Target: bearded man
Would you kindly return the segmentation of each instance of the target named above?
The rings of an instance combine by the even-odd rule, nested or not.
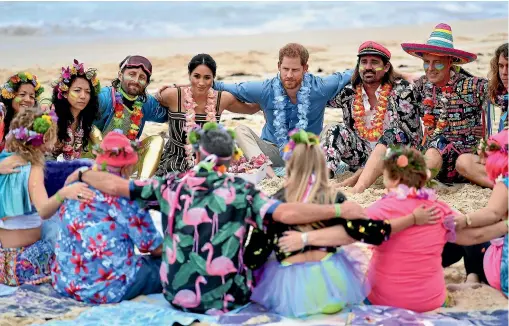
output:
[[[340,185],[344,186],[355,186],[353,191],[361,192],[371,185],[383,172],[383,157],[388,146],[397,144],[417,146],[422,138],[422,129],[413,93],[408,82],[400,75],[395,72],[390,62],[391,54],[389,50],[382,45],[372,41],[367,41],[360,45],[358,52],[358,61],[350,84],[345,87],[334,99],[329,102],[330,106],[343,109],[343,123],[329,126],[322,135],[321,142],[326,151],[327,163],[331,176],[338,173],[341,162],[348,164],[350,170],[356,173]]]
[[[145,123],[148,121],[162,123],[167,122],[168,116],[168,109],[160,105],[158,101],[153,96],[146,93],[147,86],[149,85],[152,73],[152,64],[147,58],[137,55],[128,56],[120,62],[118,76],[112,83],[112,87],[104,87],[99,94],[99,105],[100,117],[93,123],[103,134],[92,136],[97,139],[93,143],[99,143],[105,135],[114,130],[121,130],[131,141],[141,137]],[[141,158],[136,169],[139,178],[147,178],[154,175],[164,146],[164,139],[160,136],[152,136],[146,138],[142,143],[142,149],[139,154]]]

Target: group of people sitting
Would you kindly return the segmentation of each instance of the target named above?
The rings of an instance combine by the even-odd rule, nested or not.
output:
[[[0,155],[0,283],[13,286],[51,282],[57,293],[88,303],[115,303],[145,294],[160,293],[178,310],[219,315],[254,301],[279,314],[296,317],[341,311],[348,304],[388,305],[426,312],[450,304],[442,268],[464,258],[469,282],[485,282],[507,295],[508,140],[507,123],[507,43],[498,48],[492,61],[489,81],[469,74],[457,65],[475,61],[476,55],[453,48],[451,27],[440,23],[425,44],[402,44],[404,50],[422,59],[426,75],[411,84],[393,71],[389,50],[372,40],[360,45],[356,69],[320,78],[307,72],[308,51],[301,45],[291,43],[279,50],[279,75],[269,80],[228,85],[214,80],[217,66],[209,55],[199,54],[188,63],[190,85],[162,87],[154,97],[146,93],[153,69],[149,60],[141,56],[129,56],[119,64],[119,74],[110,87],[100,88],[96,72],[77,61],[63,70],[53,86],[52,104],[44,106],[39,102],[43,89],[35,76],[26,72],[12,76],[1,89],[0,144],[4,148]],[[487,207],[465,215],[447,206],[426,185],[433,177],[447,183],[460,181],[460,175],[494,190]],[[228,173],[228,167],[243,153],[248,158],[267,154],[273,168],[284,167],[285,186],[270,198],[247,181]],[[361,193],[381,175],[388,194],[365,210],[329,186],[329,178],[339,173],[342,165],[356,173],[343,184]],[[262,109],[267,120],[260,138],[245,125],[229,131],[218,123],[224,110],[252,115]],[[169,122],[169,141],[154,135],[139,142],[146,121]],[[322,129],[326,104],[343,109],[344,123]],[[491,135],[492,105],[501,106],[503,114],[498,134]],[[159,234],[148,211],[151,207],[161,212],[164,235]],[[375,245],[372,259],[356,246],[342,247],[355,241]]]

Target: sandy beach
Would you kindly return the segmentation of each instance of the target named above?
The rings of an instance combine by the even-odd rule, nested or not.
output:
[[[306,46],[310,53],[309,71],[315,74],[324,75],[354,67],[358,45],[367,40],[373,40],[384,44],[392,53],[392,63],[397,71],[419,75],[422,71],[422,61],[407,54],[399,47],[402,42],[425,42],[436,23],[421,25],[343,30],[337,31],[332,30],[292,33],[278,33],[262,35],[207,38],[138,40],[135,47],[128,40],[122,39],[94,44],[84,43],[73,44],[72,48],[57,45],[47,46],[35,38],[7,36],[0,36],[0,43],[19,42],[19,51],[5,51],[0,62],[0,82],[4,82],[13,73],[23,70],[36,74],[46,89],[45,95],[50,96],[50,83],[58,77],[61,66],[70,64],[75,57],[87,66],[97,68],[102,85],[108,85],[117,74],[119,62],[128,54],[142,54],[152,60],[154,72],[148,91],[152,93],[162,85],[187,82],[187,64],[193,55],[199,53],[210,53],[218,64],[218,80],[229,82],[260,80],[274,76],[277,71],[278,49],[288,42],[297,42]],[[489,62],[496,47],[508,40],[508,19],[494,19],[496,20],[456,21],[450,24],[453,31],[455,47],[478,54],[478,61],[464,66],[466,70],[480,77],[486,77],[489,69]],[[440,198],[464,213],[476,210],[486,205],[492,191],[471,185],[460,185],[453,187],[439,189]],[[498,308],[507,308],[508,302],[501,294],[486,287],[453,293],[457,306],[448,309],[467,310],[478,310]],[[264,123],[263,115],[243,116],[225,113],[222,118],[223,124],[233,127],[239,124],[247,125],[259,133]],[[365,206],[377,200],[383,192],[381,184],[377,184],[360,195],[347,195]],[[447,283],[461,283],[466,275],[461,262],[444,270]],[[167,125],[150,123],[144,129],[144,136],[167,132]],[[275,179],[262,182],[261,188],[272,194],[281,184],[282,180]],[[341,121],[341,114],[338,110],[326,109],[325,124]],[[36,51],[24,51],[30,47],[30,42],[36,45]]]

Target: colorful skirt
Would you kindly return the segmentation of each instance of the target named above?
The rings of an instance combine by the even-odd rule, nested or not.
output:
[[[24,284],[39,284],[51,281],[51,268],[54,258],[53,248],[45,241],[40,240],[29,246],[18,248],[0,248],[0,284],[11,286],[18,286]]]
[[[364,257],[368,258],[361,250],[354,248],[348,252],[341,247],[338,252],[329,254],[319,262],[310,262],[290,264],[280,263],[274,259],[269,260],[264,266],[258,282],[252,293],[251,300],[262,305],[270,311],[289,317],[295,317],[299,318],[317,314],[333,314],[339,312],[348,304],[360,304],[369,293],[370,288],[367,282],[367,275],[362,271]]]

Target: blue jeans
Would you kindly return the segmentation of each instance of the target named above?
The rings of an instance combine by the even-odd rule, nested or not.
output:
[[[134,282],[130,286],[127,291],[123,296],[122,301],[126,300],[130,300],[140,295],[144,295],[162,293],[162,284],[160,278],[159,273],[161,262],[161,257],[142,256],[142,264],[136,275]]]

